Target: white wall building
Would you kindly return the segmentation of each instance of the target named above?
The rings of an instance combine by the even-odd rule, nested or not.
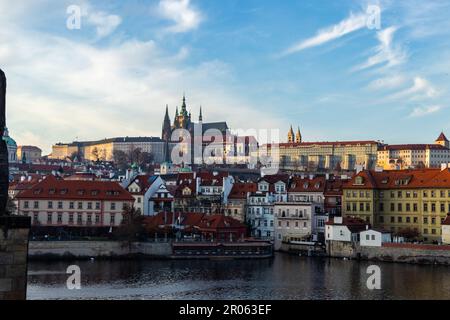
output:
[[[362,231],[360,234],[360,245],[366,247],[381,247],[383,243],[388,243],[392,242],[392,236],[390,232],[381,230],[369,229],[368,230]]]

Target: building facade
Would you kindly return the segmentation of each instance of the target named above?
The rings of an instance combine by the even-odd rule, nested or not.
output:
[[[358,165],[366,169],[371,169],[375,168],[377,161],[377,153],[379,148],[382,144],[376,141],[357,141],[325,142],[304,142],[299,129],[294,140],[294,133],[291,127],[288,137],[288,143],[280,143],[278,146],[280,168],[284,170],[297,171],[310,171],[308,172],[343,170],[351,171],[356,170]],[[272,144],[261,146],[259,153],[260,157],[270,157],[272,153]]]
[[[30,188],[19,193],[16,197],[18,204],[18,214],[31,217],[33,226],[78,228],[87,227],[104,227],[108,228],[121,225],[123,211],[126,206],[132,206],[134,202],[133,196],[127,191],[121,187],[118,183],[101,181],[68,181],[57,178],[53,176],[47,176],[45,179],[35,184]]]
[[[33,163],[38,160],[42,157],[42,150],[39,148],[35,146],[19,146],[17,149],[17,158],[19,162],[28,164]]]
[[[151,154],[155,163],[160,163],[164,162],[165,156],[165,146],[164,141],[159,138],[151,137],[121,137],[119,138],[114,138],[97,141],[75,142],[69,144],[59,143],[52,147],[52,152],[49,156],[50,159],[56,159],[63,160],[71,157],[74,155],[78,156],[85,160],[91,161],[95,161],[99,160],[104,161],[114,161],[114,152],[119,151],[128,154],[135,150],[140,149],[141,152],[145,152]]]
[[[450,163],[450,153],[449,142],[444,133],[442,133],[436,140],[434,144],[418,144],[396,145],[387,145],[380,148],[377,158],[377,166],[378,166],[386,170],[398,170],[418,168],[439,168],[444,163]]]
[[[450,211],[450,169],[426,169],[387,171],[363,171],[353,177],[351,181],[343,186],[343,215],[347,217],[358,217],[377,228],[382,228],[398,236],[409,236],[427,242],[441,242],[441,225]]]

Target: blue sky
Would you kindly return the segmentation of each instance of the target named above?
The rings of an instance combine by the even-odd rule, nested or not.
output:
[[[232,128],[280,128],[283,138],[290,125],[300,125],[305,141],[381,139],[389,143],[432,143],[442,129],[450,134],[449,84],[450,76],[450,1],[363,1],[225,0],[131,0],[127,1],[105,0],[34,0],[17,3],[0,0],[0,66],[8,75],[8,124],[11,134],[19,144],[36,144],[49,153],[52,143],[127,135],[160,135],[165,106],[169,104],[172,117],[184,91],[195,118],[202,104],[205,121],[226,120]],[[82,9],[81,30],[68,30],[66,8],[76,4]],[[367,28],[367,7],[375,5],[381,9],[381,29]]]

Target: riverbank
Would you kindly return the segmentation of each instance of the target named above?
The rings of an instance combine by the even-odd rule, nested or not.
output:
[[[258,259],[271,258],[273,255],[273,246],[268,243],[195,243],[159,242],[131,242],[109,241],[32,241],[29,246],[28,255],[30,260],[85,260],[94,258],[107,260],[144,259]]]
[[[332,241],[327,244],[326,250],[329,257],[338,258],[344,258],[367,261],[392,262],[401,263],[416,264],[439,265],[450,266],[450,246],[427,245],[413,244],[389,243],[385,243],[380,247],[373,247],[361,246],[357,244],[349,242]]]

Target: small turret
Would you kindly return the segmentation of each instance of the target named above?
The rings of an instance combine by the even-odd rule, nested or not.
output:
[[[446,148],[450,148],[450,143],[446,136],[445,135],[443,131],[442,131],[440,135],[436,140],[435,143],[442,146]]]

